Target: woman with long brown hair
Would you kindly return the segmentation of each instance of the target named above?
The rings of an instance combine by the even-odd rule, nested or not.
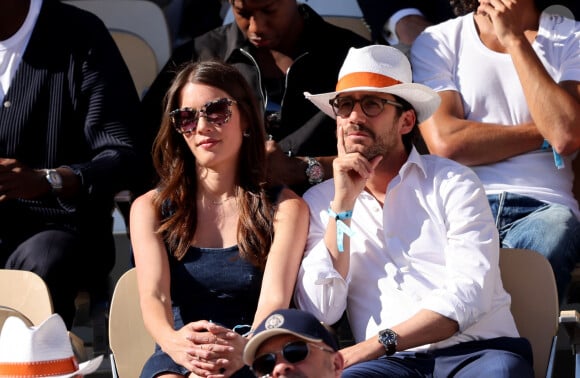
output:
[[[210,61],[188,64],[177,75],[165,98],[165,113],[153,149],[153,160],[160,179],[157,187],[137,199],[132,206],[130,227],[137,271],[140,300],[145,324],[158,346],[143,370],[142,377],[253,376],[241,359],[245,338],[235,331],[242,326],[256,325],[271,311],[289,306],[298,269],[304,249],[308,227],[308,208],[301,198],[287,188],[266,189],[265,144],[266,135],[260,110],[248,84],[236,69],[224,63]]]

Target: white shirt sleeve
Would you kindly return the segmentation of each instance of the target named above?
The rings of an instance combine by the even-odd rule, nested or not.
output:
[[[297,306],[301,309],[311,312],[321,321],[331,325],[338,322],[346,309],[349,276],[345,281],[334,267],[324,240],[324,236],[328,220],[327,210],[329,202],[328,195],[332,196],[332,193],[323,194],[334,189],[328,187],[329,181],[322,184],[323,189],[315,188],[306,193],[304,197],[310,208],[310,226],[305,255],[302,261],[298,276],[294,298]]]
[[[323,240],[321,240],[316,247],[308,251],[304,258],[299,272],[295,296],[295,302],[299,308],[311,312],[321,321],[331,325],[337,322],[341,317],[346,309],[346,300],[348,288],[348,284],[334,268]]]

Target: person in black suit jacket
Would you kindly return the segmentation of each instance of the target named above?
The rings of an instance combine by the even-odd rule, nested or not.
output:
[[[103,23],[95,15],[55,0],[2,0],[0,4],[0,268],[34,271],[44,279],[50,290],[55,311],[61,315],[70,329],[75,315],[74,301],[80,288],[87,289],[93,294],[107,295],[108,289],[106,279],[114,263],[115,253],[112,231],[112,214],[115,194],[121,190],[138,188],[141,157],[134,135],[137,126],[139,99],[127,67],[114,41]]]

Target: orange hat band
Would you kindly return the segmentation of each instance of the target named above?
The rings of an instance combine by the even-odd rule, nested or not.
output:
[[[59,360],[29,362],[9,363],[4,362],[0,364],[0,377],[8,376],[13,377],[43,377],[61,375],[73,373],[78,370],[78,365],[76,359],[73,357]]]
[[[352,88],[357,87],[361,87],[365,86],[370,87],[386,87],[395,85],[403,83],[391,77],[375,73],[367,72],[354,72],[346,75],[339,79],[336,86],[336,91],[338,92]]]

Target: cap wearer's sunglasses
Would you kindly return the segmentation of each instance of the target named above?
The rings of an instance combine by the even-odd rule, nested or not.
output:
[[[309,354],[309,347],[314,347],[329,353],[334,353],[334,350],[314,344],[301,341],[293,341],[284,346],[281,351],[264,354],[256,358],[255,359],[252,364],[252,370],[256,376],[260,377],[269,376],[273,371],[276,365],[276,357],[278,353],[281,353],[283,358],[290,363],[297,363],[306,359]]]
[[[170,112],[170,119],[175,129],[182,134],[188,134],[195,131],[200,117],[205,117],[207,121],[217,126],[220,126],[226,123],[230,120],[232,114],[231,107],[237,101],[227,98],[221,98],[206,103],[198,110],[191,108],[186,108],[176,109]]]
[[[403,105],[397,102],[374,96],[367,95],[362,97],[359,99],[354,99],[353,97],[347,96],[336,97],[330,100],[329,101],[335,115],[344,118],[349,117],[356,103],[360,103],[361,108],[364,114],[369,117],[377,117],[384,109],[385,103],[396,107],[403,108]]]

